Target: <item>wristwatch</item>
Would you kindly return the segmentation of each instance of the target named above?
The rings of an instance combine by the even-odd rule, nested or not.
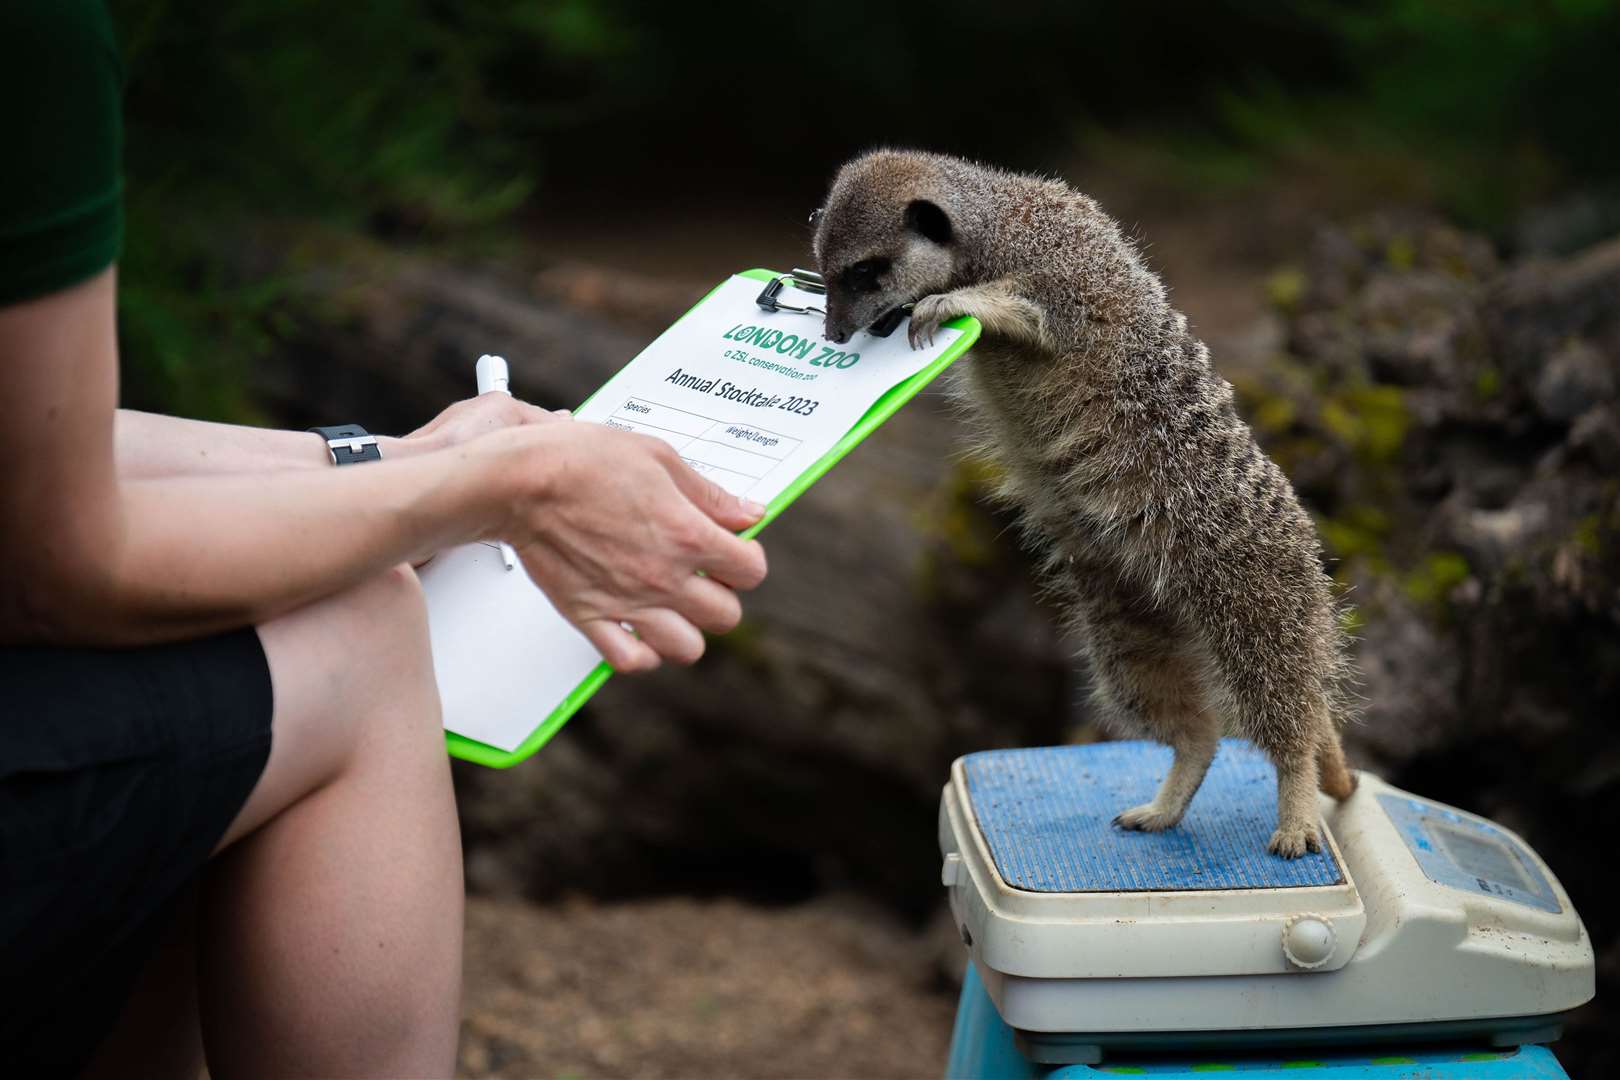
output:
[[[368,433],[356,423],[337,426],[314,427],[307,430],[321,436],[326,442],[333,463],[338,466],[382,460],[376,437]]]

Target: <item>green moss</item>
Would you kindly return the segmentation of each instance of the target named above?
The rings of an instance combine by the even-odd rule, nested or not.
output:
[[[1601,523],[1598,515],[1594,513],[1582,518],[1577,524],[1572,535],[1573,542],[1585,553],[1595,556],[1601,554]]]
[[[1336,518],[1318,518],[1317,527],[1328,554],[1342,563],[1335,575],[1342,574],[1353,562],[1377,573],[1388,573],[1389,565],[1384,548],[1390,528],[1390,524],[1387,514],[1376,506],[1351,506]]]
[[[1404,234],[1398,234],[1390,239],[1385,248],[1385,259],[1391,267],[1403,271],[1411,270],[1416,262],[1417,250],[1412,239]]]
[[[1294,477],[1301,465],[1321,454],[1325,448],[1324,442],[1309,435],[1282,439],[1267,445],[1267,452],[1286,474]]]
[[[1241,413],[1246,416],[1254,416],[1270,402],[1278,398],[1262,377],[1257,374],[1248,372],[1237,372],[1232,374],[1230,380],[1234,393],[1234,397]]]
[[[1394,456],[1404,441],[1411,419],[1399,388],[1384,386],[1369,386],[1350,392],[1350,404],[1360,412],[1364,427],[1364,449],[1376,460],[1386,460]]]
[[[1475,274],[1465,259],[1456,253],[1449,253],[1440,260],[1441,268],[1453,277],[1464,280],[1474,280]]]
[[[1282,432],[1292,426],[1297,417],[1298,410],[1294,401],[1281,397],[1271,397],[1258,406],[1254,412],[1255,425],[1262,431],[1268,433]]]
[[[952,505],[948,511],[934,519],[934,534],[944,540],[954,559],[967,566],[984,566],[990,562],[993,554],[991,539],[980,525],[979,516],[971,506]]]
[[[1501,387],[1501,376],[1499,370],[1493,366],[1484,366],[1475,377],[1474,390],[1477,397],[1482,400],[1490,400],[1499,394]]]
[[[1273,308],[1284,314],[1292,314],[1298,310],[1305,294],[1308,282],[1304,273],[1296,267],[1286,267],[1276,271],[1268,277],[1265,283],[1266,298]]]
[[[1001,481],[1001,470],[992,462],[983,458],[969,458],[960,462],[952,472],[947,493],[933,506],[917,515],[916,523],[922,534],[942,541],[955,561],[966,566],[984,566],[993,560],[995,535],[979,504]]]
[[[1391,526],[1389,515],[1380,507],[1368,505],[1353,505],[1344,512],[1344,517],[1362,531],[1376,536],[1381,540],[1388,536]]]
[[[733,656],[744,665],[755,670],[763,670],[769,666],[769,660],[764,644],[765,634],[757,622],[745,618],[730,631],[713,639],[715,650]]]
[[[1323,426],[1365,462],[1382,463],[1392,460],[1401,448],[1411,421],[1402,392],[1398,387],[1375,384],[1367,384],[1337,390],[1320,407],[1318,418]]]
[[[1338,400],[1328,400],[1322,404],[1318,417],[1324,427],[1343,442],[1352,445],[1359,439],[1361,431],[1360,421]]]
[[[953,494],[959,497],[978,498],[992,493],[1004,479],[1004,470],[992,459],[982,456],[970,456],[959,461],[953,472]]]
[[[1453,589],[1469,577],[1471,569],[1466,559],[1460,553],[1444,551],[1429,554],[1419,566],[1407,574],[1403,581],[1403,589],[1410,598],[1421,604],[1441,604]]]
[[[993,461],[980,457],[970,457],[959,462],[950,475],[946,488],[913,515],[913,525],[922,536],[935,542],[926,549],[916,568],[915,594],[924,601],[934,600],[940,593],[942,571],[946,563],[973,568],[985,567],[995,562],[997,527],[981,505],[1002,482],[1003,472]]]

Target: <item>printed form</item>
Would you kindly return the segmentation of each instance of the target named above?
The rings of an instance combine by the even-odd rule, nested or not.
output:
[[[829,451],[889,389],[921,370],[953,343],[960,332],[942,328],[930,347],[910,349],[904,323],[887,338],[860,333],[842,347],[823,340],[821,318],[790,312],[765,312],[755,304],[762,282],[735,276],[648,346],[575,412],[575,422],[592,422],[665,440],[694,469],[731,493],[768,505]],[[598,651],[555,610],[522,569],[507,572],[494,545],[470,544],[442,553],[422,569],[435,666],[447,729],[505,751],[517,748],[603,661]],[[789,291],[792,303],[819,300]]]

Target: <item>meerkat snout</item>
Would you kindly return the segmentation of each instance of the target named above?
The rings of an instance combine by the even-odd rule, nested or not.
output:
[[[872,198],[872,191],[847,184],[843,190],[835,187],[825,207],[810,215],[815,231],[813,251],[827,287],[826,337],[841,345],[895,309],[948,288],[956,271],[955,226],[941,202],[913,195],[903,200]]]

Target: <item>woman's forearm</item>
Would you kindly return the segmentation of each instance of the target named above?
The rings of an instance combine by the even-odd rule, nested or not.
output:
[[[68,573],[53,575],[57,581],[88,588],[99,596],[64,596],[56,608],[70,623],[47,628],[50,637],[110,646],[183,638],[270,619],[395,564],[488,534],[502,518],[505,499],[499,480],[473,472],[490,464],[471,451],[455,449],[404,460],[344,469],[333,468],[269,472],[246,483],[239,476],[213,475],[167,476],[120,482],[114,551],[86,557],[104,568],[105,577]]]
[[[116,414],[114,447],[118,473],[123,479],[138,480],[175,476],[234,475],[331,467],[331,459],[321,438],[311,433],[197,421],[121,409]],[[395,460],[432,447],[382,435],[377,441],[384,460]]]

